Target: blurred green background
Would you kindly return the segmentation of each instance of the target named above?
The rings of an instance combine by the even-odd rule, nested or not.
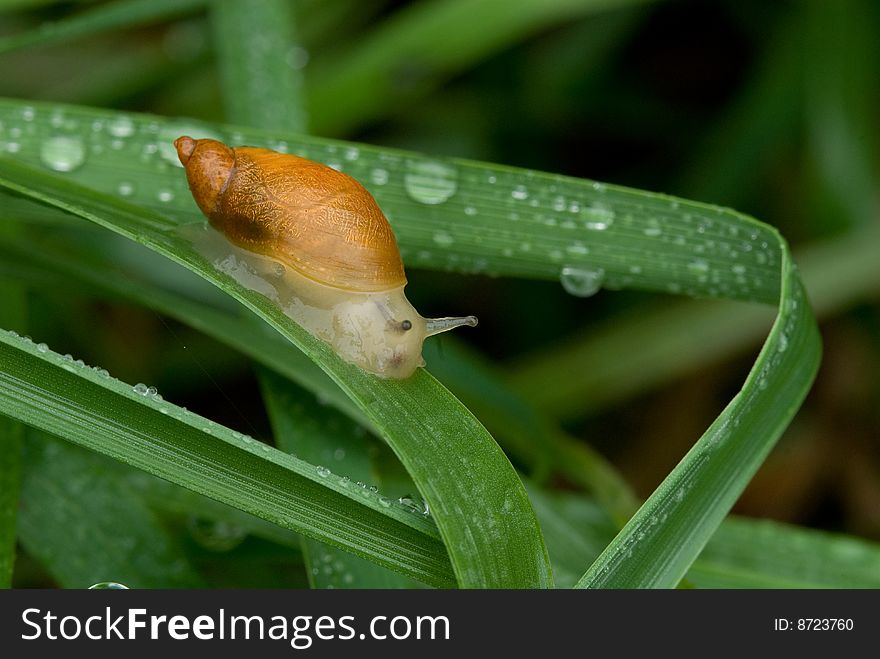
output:
[[[415,1],[302,0],[293,3],[298,47],[283,55],[302,83],[310,134],[538,169],[657,191],[736,208],[777,227],[793,246],[821,321],[825,357],[816,384],[802,409],[733,512],[880,539],[880,268],[852,266],[880,261],[877,205],[880,134],[880,4],[873,0],[740,1],[428,0]],[[614,464],[642,498],[649,495],[740,387],[771,322],[740,317],[736,307],[630,292],[602,292],[586,300],[571,297],[553,283],[410,271],[408,293],[417,308],[443,312],[445,299],[468,292],[457,308],[480,315],[480,329],[459,335],[494,360],[516,386]],[[180,2],[168,16],[137,27],[25,46],[15,41],[44,24],[101,9],[100,2],[16,2],[0,3],[0,96],[67,102],[223,122],[231,105],[252,100],[223,97],[215,57],[219,31],[200,2]],[[56,350],[102,366],[124,381],[154,383],[165,397],[227,425],[268,438],[269,425],[249,361],[206,337],[142,309],[111,305],[65,293],[33,301],[29,329]],[[554,364],[575,359],[584,377],[578,382],[556,382]],[[45,583],[37,565],[19,557],[18,585]],[[264,548],[257,547],[254,565],[275,579]],[[90,323],[58,324],[59,315],[92,319]],[[624,360],[617,337],[631,340]],[[564,478],[553,475],[553,487],[569,488]],[[239,550],[245,565],[251,540]]]

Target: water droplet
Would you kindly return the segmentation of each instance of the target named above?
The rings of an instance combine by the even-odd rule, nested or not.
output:
[[[128,137],[134,134],[135,130],[135,124],[129,117],[121,116],[111,121],[108,125],[108,129],[111,135],[115,137]]]
[[[163,189],[158,192],[158,199],[162,202],[171,202],[174,198],[174,194],[171,190]]]
[[[36,347],[37,351],[41,353],[47,353],[48,351],[48,345],[45,343],[40,343],[36,345]]]
[[[515,199],[520,200],[524,200],[528,198],[529,194],[525,186],[521,185],[517,185],[511,192],[511,196]]]
[[[88,589],[129,589],[129,587],[123,584],[116,582],[98,582],[88,587]]]
[[[82,141],[78,138],[63,136],[58,136],[47,139],[41,144],[40,155],[42,162],[52,170],[60,172],[69,172],[75,170],[84,163],[86,156],[86,150]]]
[[[662,235],[662,229],[659,224],[656,220],[652,220],[647,227],[644,228],[643,232],[645,236],[652,237],[656,237]]]
[[[432,205],[440,204],[448,200],[457,191],[457,170],[451,166],[438,161],[422,160],[409,160],[406,165],[407,169],[404,178],[404,185],[407,192],[413,199],[421,203]]]
[[[577,242],[567,246],[566,250],[571,254],[576,255],[585,255],[589,253],[588,247],[582,243]]]
[[[372,485],[369,487],[369,491],[372,493],[377,493],[378,491],[378,487],[374,485]]]
[[[384,496],[380,496],[378,500],[380,505],[384,507],[390,507],[391,503],[390,499]]]
[[[348,476],[344,476],[341,480],[340,483],[342,487],[349,487],[350,483],[350,479]]]
[[[629,272],[633,274],[640,274],[642,271],[642,267],[638,265],[633,265],[629,267]]]
[[[376,168],[372,170],[370,177],[372,182],[377,185],[384,185],[388,182],[389,176],[388,172],[382,168]]]
[[[136,393],[143,396],[147,395],[149,391],[149,387],[143,383],[138,383],[131,389]]]
[[[565,291],[572,295],[580,297],[588,297],[593,295],[601,288],[605,273],[603,268],[589,268],[574,266],[566,266],[562,268],[560,276],[560,281]]]
[[[741,275],[745,273],[746,272],[746,268],[744,265],[740,264],[736,264],[731,267],[732,272],[736,274]]]
[[[438,231],[433,234],[432,238],[434,243],[442,247],[446,247],[450,246],[454,243],[454,239],[448,232],[444,231]]]
[[[331,473],[331,471],[327,468],[323,466],[317,466],[316,469],[317,472],[320,477],[324,478],[328,477]]]
[[[151,396],[149,397],[154,397],[158,396],[158,391],[156,387],[150,386],[147,390],[146,395]]]
[[[590,230],[602,231],[608,228],[614,222],[615,214],[613,210],[605,204],[595,203],[584,209],[584,215],[588,218],[584,226]]]
[[[785,334],[781,334],[779,337],[778,349],[777,347],[778,352],[786,352],[788,345],[788,339]]]
[[[709,264],[705,259],[697,258],[688,263],[688,270],[694,273],[701,274],[706,274],[709,270]]]

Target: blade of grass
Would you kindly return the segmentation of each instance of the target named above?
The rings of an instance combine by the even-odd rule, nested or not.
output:
[[[578,587],[673,587],[678,583],[726,515],[791,419],[808,391],[819,365],[821,350],[820,338],[801,283],[784,241],[779,236],[778,241],[782,249],[782,282],[779,313],[770,334],[742,389],[689,452],[660,485],[578,582]]]
[[[400,105],[402,99],[412,99],[451,75],[552,25],[597,12],[634,4],[634,0],[487,0],[477,3],[467,0],[424,0],[401,9],[368,36],[324,63],[317,60],[307,75],[307,107],[313,132],[320,134],[343,134],[362,124],[375,120],[382,112]]]
[[[85,588],[98,582],[120,582],[131,588],[191,588],[205,586],[183,552],[139,498],[128,490],[124,481],[91,454],[32,430],[25,441],[26,468],[22,486],[21,541],[28,553],[39,560],[64,588]]]
[[[16,552],[16,533],[17,514],[21,484],[23,425],[12,419],[0,416],[0,588],[11,588]],[[15,327],[22,330],[26,325],[27,302],[24,288],[19,282],[0,279],[0,327]],[[0,238],[10,237],[20,233],[16,224],[3,222],[0,226]]]
[[[381,380],[338,358],[327,346],[298,326],[267,298],[242,288],[230,276],[220,273],[180,235],[171,233],[173,220],[10,161],[2,161],[2,185],[110,228],[171,258],[207,278],[262,317],[320,365],[373,422],[406,467],[429,505],[448,550],[460,585],[464,587],[545,587],[552,584],[548,561],[539,528],[519,478],[501,449],[467,409],[423,369],[406,380]],[[506,511],[503,527],[494,517],[501,510]]]
[[[304,128],[305,120],[300,101],[302,77],[296,61],[298,51],[294,37],[294,5],[286,0],[213,0],[210,11],[226,109],[225,116],[230,122],[261,127],[268,130],[299,131]]]
[[[46,45],[73,39],[93,36],[100,33],[156,23],[192,13],[204,6],[207,0],[119,0],[88,9],[72,17],[55,22],[45,23],[35,30],[0,38],[0,53],[22,48]]]
[[[356,500],[338,482],[320,478],[313,466],[249,439],[166,402],[136,393],[132,387],[4,331],[0,335],[0,411],[29,425],[104,454],[285,527],[339,546],[433,585],[448,586],[454,583],[445,553],[431,525],[400,508],[385,509],[372,500]]]

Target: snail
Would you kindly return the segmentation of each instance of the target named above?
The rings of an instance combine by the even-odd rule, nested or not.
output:
[[[475,316],[424,319],[403,295],[407,280],[394,233],[372,195],[354,179],[328,166],[295,156],[255,147],[230,147],[218,141],[181,136],[174,142],[194,199],[213,227],[225,237],[226,258],[214,261],[236,277],[251,278],[251,286],[275,300],[290,318],[329,344],[341,358],[381,377],[406,378],[425,363],[421,354],[424,338],[461,326],[476,326]]]

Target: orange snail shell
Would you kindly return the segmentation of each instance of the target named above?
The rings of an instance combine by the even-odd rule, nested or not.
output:
[[[295,271],[286,280],[296,295],[320,313],[288,315],[334,347],[343,358],[383,377],[406,377],[422,364],[421,345],[425,337],[462,325],[476,325],[476,317],[423,319],[402,295],[407,282],[396,240],[388,221],[369,192],[354,179],[327,166],[296,156],[254,147],[229,147],[215,140],[180,137],[174,142],[195,200],[212,225],[232,243],[252,254],[263,255]]]

